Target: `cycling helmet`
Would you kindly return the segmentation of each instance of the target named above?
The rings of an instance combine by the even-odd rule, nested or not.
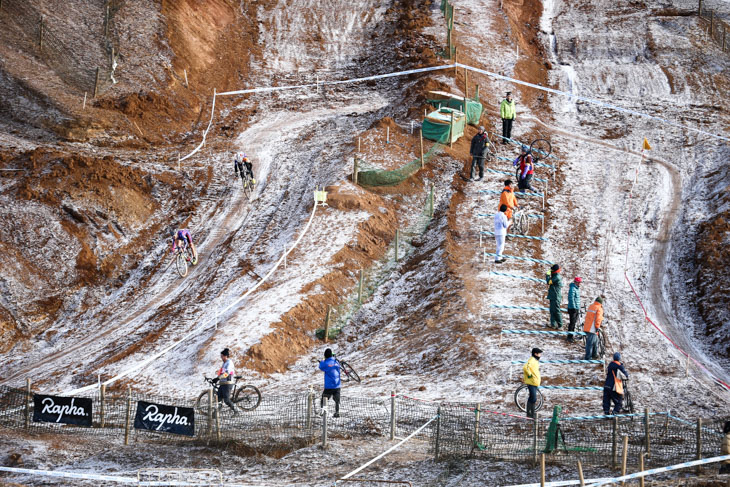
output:
[[[521,148],[522,151],[528,153],[530,149],[529,148],[528,146],[524,145],[522,145]]]
[[[238,152],[236,155],[236,160],[239,161],[243,161],[247,157],[245,153],[243,152]]]
[[[171,237],[175,237],[177,233],[177,229],[175,228],[171,228],[169,232]]]
[[[242,160],[242,162],[250,162],[248,158],[249,157],[245,157],[245,155]]]

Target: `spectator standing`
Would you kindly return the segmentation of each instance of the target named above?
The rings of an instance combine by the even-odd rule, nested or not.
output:
[[[620,361],[621,357],[619,351],[613,354],[613,361],[607,366],[607,376],[604,385],[602,406],[605,415],[613,414],[614,415],[620,414],[622,409],[624,392],[623,385],[623,381],[628,379],[628,373],[624,367],[623,363]],[[612,413],[611,411],[611,402],[614,406]]]
[[[515,195],[513,189],[513,182],[508,179],[504,181],[505,186],[502,191],[499,202],[498,208],[501,208],[502,205],[506,205],[507,207],[506,215],[508,220],[512,220],[512,211],[519,206]]]
[[[512,223],[506,216],[507,206],[503,203],[494,217],[494,232],[496,243],[496,248],[495,263],[502,263],[506,260],[502,256],[502,254],[508,230]]]
[[[219,386],[217,393],[218,399],[218,408],[221,409],[221,402],[225,403],[233,411],[234,415],[237,414],[234,403],[230,399],[230,395],[234,382],[235,368],[230,356],[230,352],[228,348],[225,348],[221,353],[222,366],[217,373],[217,379]]]
[[[568,332],[574,332],[575,330],[579,315],[580,303],[580,292],[579,288],[582,281],[582,277],[575,277],[573,282],[569,285],[568,300],[568,307],[567,307],[569,318]],[[568,343],[573,343],[575,339],[575,335],[569,334],[567,338]]]
[[[546,276],[546,282],[549,286],[548,290],[548,294],[550,313],[550,323],[549,328],[562,329],[562,317],[561,313],[562,291],[562,278],[560,274],[561,270],[560,266],[558,264],[554,264]]]
[[[531,186],[531,182],[534,172],[534,166],[531,151],[528,147],[523,145],[521,154],[513,161],[513,166],[518,168],[516,172],[518,189],[522,191],[528,190],[535,191]]]
[[[526,412],[528,417],[534,418],[536,417],[535,406],[537,399],[537,393],[541,382],[541,378],[539,368],[539,362],[542,352],[542,350],[538,348],[532,348],[531,356],[523,367],[523,382],[528,386],[529,396],[526,405]]]
[[[321,397],[320,406],[322,409],[324,406],[324,398],[334,399],[335,405],[335,413],[332,417],[339,418],[340,396],[341,385],[340,376],[340,365],[335,359],[331,349],[327,348],[324,353],[324,360],[319,362],[319,369],[324,372],[324,389]]]
[[[516,114],[515,102],[513,101],[511,92],[507,92],[505,98],[500,105],[500,115],[502,120],[503,138],[502,143],[507,144],[511,136],[513,122]]]
[[[487,155],[487,146],[490,144],[484,127],[480,126],[476,135],[472,138],[471,143],[470,154],[472,157],[472,162],[469,175],[470,179],[474,173],[474,166],[477,165],[479,170],[477,181],[483,179],[484,166],[484,162]]]
[[[586,344],[584,360],[598,359],[597,349],[598,343],[597,333],[598,335],[603,318],[603,298],[599,296],[595,300],[589,307],[587,311],[583,330],[586,334]]]

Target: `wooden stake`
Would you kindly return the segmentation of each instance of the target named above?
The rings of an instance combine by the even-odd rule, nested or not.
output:
[[[424,155],[423,140],[422,127],[419,131],[420,145],[420,152],[421,168],[425,168]]]
[[[468,72],[467,68],[464,68],[465,87],[464,94],[464,110],[466,113],[466,101],[468,97]]]
[[[386,129],[386,144],[390,143],[389,142],[389,126],[387,126]]]
[[[130,421],[131,415],[131,386],[128,386],[128,392],[127,403],[125,423],[125,427],[124,442],[125,446],[129,444]]]
[[[617,443],[618,429],[618,418],[614,416],[612,420],[612,468],[616,468],[618,461]]]
[[[357,156],[355,156],[354,159],[353,178],[353,182],[354,184],[358,184],[359,163]]]
[[[105,393],[106,385],[102,383],[100,390],[100,428],[104,428],[105,426]]]
[[[702,419],[697,417],[696,432],[696,460],[702,460]],[[697,475],[701,474],[702,469],[700,465],[698,465],[696,471]]]
[[[330,325],[331,305],[328,305],[327,308],[325,320],[325,326],[324,328],[325,332],[324,337],[324,341],[327,342],[328,340]]]
[[[456,79],[457,74],[457,70],[458,66],[457,67],[458,59],[458,49],[455,45],[454,50],[454,75]]]
[[[84,93],[84,98],[82,108],[82,110],[85,110],[86,103],[87,97],[87,92]]]
[[[624,436],[623,439],[622,461],[621,470],[621,476],[625,476],[626,474],[627,457],[628,451],[628,436]],[[626,481],[622,481],[622,485],[624,485]]]
[[[207,398],[208,402],[207,417],[207,432],[208,436],[212,435],[213,427],[213,389],[211,386],[208,390]]]
[[[449,144],[450,148],[453,148],[453,137],[454,117],[454,112],[452,109],[450,118],[449,135]]]
[[[398,262],[399,258],[398,252],[399,248],[399,229],[396,229],[395,236],[395,261]]]
[[[310,385],[310,389],[308,390],[307,397],[306,428],[308,431],[311,427],[312,423],[313,397],[313,392]]]
[[[545,474],[545,455],[543,452],[540,457],[540,483],[541,487],[545,487],[545,481],[546,483]]]
[[[639,461],[639,471],[642,472],[644,471],[644,454],[640,452]],[[644,476],[640,476],[642,477],[639,477],[639,481],[640,487],[645,487]]]
[[[481,404],[477,402],[475,413],[474,436],[473,441],[473,445],[478,448],[479,440],[479,428],[480,422]]]
[[[99,79],[100,68],[98,67],[97,66],[96,71],[95,80],[93,94],[94,98],[96,98],[98,93],[98,89]]]
[[[702,0],[699,0],[698,16],[701,17],[702,17]]]
[[[322,421],[321,444],[321,448],[326,449],[327,447],[327,423],[328,409],[327,411],[328,398],[324,397]]]
[[[218,404],[216,404],[215,415],[216,435],[217,441],[219,441],[220,443],[221,438],[220,417],[221,411],[219,407],[218,409]]]
[[[438,405],[437,412],[436,435],[436,440],[434,454],[434,460],[438,462],[440,450],[440,437],[441,415],[442,410],[440,405],[439,407]]]
[[[583,487],[585,486],[585,482],[583,473],[581,461],[578,461],[577,463],[580,486]]]
[[[185,85],[187,89],[189,86],[187,74],[186,69],[184,69],[184,73]]]
[[[360,269],[359,274],[358,295],[358,303],[362,305],[363,299],[363,291],[364,273],[363,269]]]
[[[645,427],[645,450],[648,456],[651,454],[650,428],[649,423],[649,410],[650,409],[646,408],[644,417]]]
[[[361,137],[358,137],[358,150],[357,148],[358,153],[361,153]]]
[[[391,409],[390,414],[391,412],[390,419],[390,439],[392,442],[395,438],[396,422],[396,395],[395,391],[391,391]]]
[[[42,52],[43,46],[44,26],[44,18],[42,15],[40,20],[39,37],[39,48]]]
[[[537,449],[538,441],[538,436],[539,424],[538,415],[536,412],[535,414],[533,426],[533,463],[537,465],[538,457],[538,453]],[[510,376],[511,374],[511,367],[510,369]],[[544,459],[544,454],[543,457]]]
[[[31,382],[30,378],[26,378],[26,394],[25,398],[24,425],[26,430],[28,430],[30,426],[30,401],[32,400],[31,389]]]

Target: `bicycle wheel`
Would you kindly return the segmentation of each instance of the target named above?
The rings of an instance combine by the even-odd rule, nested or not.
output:
[[[187,263],[186,256],[184,252],[178,251],[176,258],[176,265],[178,273],[181,277],[185,277],[188,271],[187,267]]]
[[[362,381],[359,376],[355,371],[348,363],[344,361],[340,361],[341,370],[344,371],[345,377],[346,377],[345,381],[353,380],[359,383]]]
[[[249,199],[250,199],[252,193],[253,187],[253,185],[251,179],[248,175],[242,175],[241,177],[243,190],[244,194],[248,200]]]
[[[628,389],[625,389],[624,394],[624,399],[623,410],[622,412],[629,414],[634,414],[635,409],[631,395]]]
[[[516,405],[521,411],[526,412],[526,405],[529,398],[529,390],[527,385],[523,384],[515,391],[514,396],[514,401]],[[544,398],[540,390],[538,388],[537,393],[537,401],[535,407],[535,411],[539,411],[543,406]]]
[[[545,139],[536,139],[531,143],[530,147],[531,153],[534,159],[538,159],[547,158],[551,153],[551,146],[550,142]]]
[[[598,355],[600,358],[604,358],[606,349],[605,337],[604,333],[599,333],[598,336],[597,351]]]
[[[195,404],[195,410],[199,415],[207,416],[209,404],[208,401],[208,391],[203,391],[198,397]],[[212,406],[213,405],[214,411],[217,405],[217,398],[214,394]]]
[[[240,409],[247,411],[251,411],[255,409],[259,406],[261,399],[261,393],[254,385],[244,385],[236,391],[233,401]]]

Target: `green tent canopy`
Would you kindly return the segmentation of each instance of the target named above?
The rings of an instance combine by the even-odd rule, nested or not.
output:
[[[475,99],[466,98],[466,110],[464,107],[464,97],[450,93],[441,91],[429,91],[427,101],[430,104],[438,108],[445,107],[453,108],[466,114],[466,123],[473,125],[477,125],[481,116],[483,109],[482,104]]]
[[[422,123],[422,133],[425,138],[444,144],[456,141],[460,137],[464,135],[465,123],[466,118],[463,112],[451,108],[443,107],[438,110],[429,113]],[[451,130],[452,112],[453,114],[453,131],[449,137]]]

